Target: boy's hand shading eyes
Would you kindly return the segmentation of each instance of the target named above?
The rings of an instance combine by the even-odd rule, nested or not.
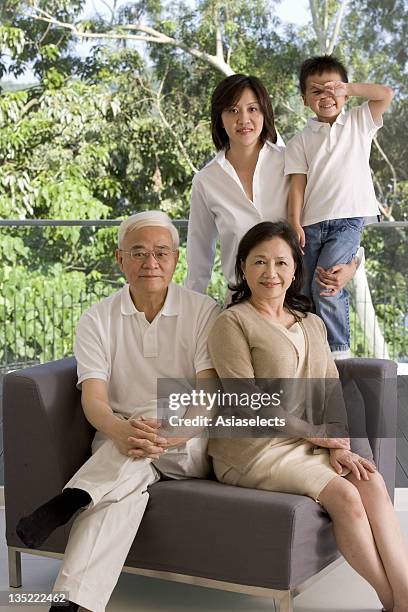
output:
[[[331,94],[335,97],[340,97],[348,95],[348,84],[340,81],[329,81],[324,84],[324,91]]]
[[[320,91],[325,93],[326,95],[330,95],[335,97],[339,97],[348,95],[348,84],[340,81],[329,81],[323,85],[318,83],[312,82],[312,86],[316,89]]]

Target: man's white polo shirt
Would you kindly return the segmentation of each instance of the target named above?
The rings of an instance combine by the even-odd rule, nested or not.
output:
[[[107,381],[110,408],[115,412],[127,416],[135,415],[156,417],[157,393],[157,378],[195,379],[196,373],[213,367],[207,349],[207,338],[211,327],[220,310],[214,300],[175,284],[171,283],[162,309],[150,324],[144,314],[136,309],[130,295],[129,285],[125,285],[120,291],[93,306],[82,315],[78,325],[74,352],[77,360],[78,376],[78,387],[85,379],[96,378]]]
[[[372,140],[376,132],[382,125],[382,120],[378,125],[374,122],[367,102],[339,115],[333,125],[313,119],[309,119],[303,131],[295,135],[287,144],[285,155],[285,175],[296,174],[307,174],[307,180],[301,222],[304,227],[325,220],[358,217],[370,217],[378,215],[379,211],[371,176],[369,161]]]
[[[253,201],[249,200],[233,166],[225,157],[225,151],[220,151],[215,158],[194,176],[190,207],[187,243],[187,256],[188,270],[186,287],[205,294],[210,279],[214,261],[216,241],[219,236],[220,243],[222,271],[228,282],[235,282],[235,262],[239,241],[248,230],[256,224],[263,221],[275,221],[287,218],[287,198],[289,181],[284,176],[284,148],[267,141],[260,151],[253,179]]]

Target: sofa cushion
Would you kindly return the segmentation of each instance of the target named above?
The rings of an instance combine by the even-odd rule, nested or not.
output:
[[[338,557],[330,520],[327,514],[316,502],[304,496],[262,491],[231,486],[207,480],[185,480],[181,481],[160,481],[149,488],[150,498],[143,521],[128,556],[126,565],[203,577],[236,583],[278,589],[289,589],[299,585]]]

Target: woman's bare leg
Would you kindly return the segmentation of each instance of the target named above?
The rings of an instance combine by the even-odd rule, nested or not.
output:
[[[378,472],[371,474],[368,481],[356,479],[351,473],[347,478],[357,489],[366,512],[380,557],[393,593],[394,607],[394,612],[408,612],[408,552],[400,526],[382,476]]]
[[[328,483],[319,496],[319,500],[328,512],[332,520],[337,546],[344,557],[353,568],[374,587],[384,607],[388,610],[393,610],[393,592],[375,543],[367,515],[358,490],[353,484],[344,478],[337,476]]]

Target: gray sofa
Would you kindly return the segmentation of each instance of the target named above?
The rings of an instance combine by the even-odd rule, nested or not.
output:
[[[271,597],[279,603],[281,612],[293,611],[293,597],[324,571],[331,569],[338,558],[330,518],[313,500],[302,496],[253,490],[224,485],[212,480],[195,480],[175,481],[163,480],[150,487],[149,505],[124,567],[124,571],[228,590]],[[84,418],[77,389],[74,359],[66,359],[7,374],[4,384],[4,434],[6,535],[9,552],[10,586],[21,587],[21,552],[62,557],[71,525],[57,529],[40,550],[26,549],[14,531],[18,519],[61,491],[65,483],[89,456],[93,430]],[[361,396],[361,417],[367,421],[369,442],[377,465],[386,481],[389,492],[393,497],[395,469],[395,438],[393,432],[396,416],[396,364],[386,360],[350,359],[338,364],[343,386],[352,381]]]

